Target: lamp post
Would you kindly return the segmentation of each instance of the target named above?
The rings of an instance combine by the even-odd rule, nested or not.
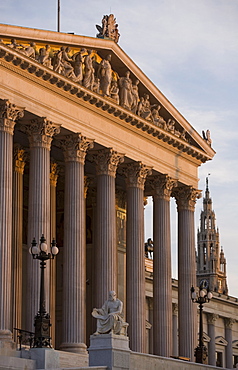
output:
[[[46,312],[45,303],[45,291],[44,274],[44,270],[46,267],[46,261],[50,259],[54,259],[54,258],[58,253],[58,249],[56,245],[56,242],[53,238],[51,245],[51,252],[48,253],[48,249],[44,235],[42,233],[39,246],[38,246],[35,238],[33,239],[31,247],[29,251],[32,255],[33,259],[37,259],[41,261],[40,264],[41,271],[40,290],[40,299],[39,310],[35,318],[34,322],[35,330],[35,334],[33,347],[40,348],[47,347],[51,347],[50,327],[51,326],[50,321],[50,315]]]
[[[199,344],[195,349],[195,355],[196,363],[208,364],[207,363],[207,358],[208,354],[206,346],[204,345],[203,338],[203,305],[204,303],[208,303],[212,297],[212,294],[210,290],[209,291],[209,286],[207,280],[201,280],[198,292],[196,292],[194,287],[192,285],[191,290],[191,298],[193,303],[195,303],[199,304]]]

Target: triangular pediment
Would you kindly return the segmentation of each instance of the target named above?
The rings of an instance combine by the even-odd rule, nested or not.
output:
[[[217,336],[215,339],[215,343],[218,345],[227,346],[228,342],[226,341],[224,337],[220,336]]]
[[[138,129],[162,141],[167,145],[171,145],[178,150],[187,154],[203,162],[213,157],[215,153],[210,144],[208,134],[205,134],[203,139],[186,119],[177,110],[171,103],[130,58],[114,41],[82,36],[10,26],[0,25],[0,38],[4,41],[0,46],[2,50],[0,54],[1,58],[18,68],[38,77],[38,79],[65,91],[70,95],[73,95],[84,101],[117,117]],[[143,97],[148,96],[148,101],[150,105],[150,114],[146,117],[139,114],[139,111],[133,112],[124,107],[109,96],[98,96],[98,94],[80,85],[71,78],[43,65],[38,62],[36,57],[29,57],[20,51],[20,49],[26,49],[34,41],[35,45],[34,47],[39,55],[40,50],[50,44],[51,57],[62,47],[70,47],[69,56],[70,58],[81,50],[93,50],[94,55],[95,69],[99,67],[101,60],[105,59],[110,53],[111,57],[112,76],[116,81],[125,76],[126,72],[130,71],[130,78],[133,84],[137,79],[139,82],[138,89],[139,101],[141,102]],[[13,48],[11,44],[13,36],[16,38],[19,48]],[[158,115],[156,112],[152,114],[151,112],[158,110]]]

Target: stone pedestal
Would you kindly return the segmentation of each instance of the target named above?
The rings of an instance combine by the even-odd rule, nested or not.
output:
[[[102,334],[100,335],[91,335],[90,337],[89,358],[89,366],[107,366],[109,370],[129,369],[130,363],[130,359],[129,338],[123,335],[109,334]]]
[[[36,361],[36,369],[55,369],[60,367],[59,360],[59,354],[55,350],[47,348],[31,348],[30,351],[30,357],[31,359]]]

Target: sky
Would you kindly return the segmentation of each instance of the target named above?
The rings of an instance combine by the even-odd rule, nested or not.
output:
[[[95,24],[101,25],[102,15],[112,13],[116,16],[121,36],[119,42],[120,46],[200,134],[208,128],[211,132],[212,146],[216,152],[215,158],[199,167],[199,189],[205,191],[205,178],[210,172],[209,181],[210,192],[213,202],[213,208],[216,214],[216,223],[220,232],[220,243],[223,247],[227,263],[228,286],[230,295],[238,297],[238,20],[238,0],[232,0],[125,0],[102,1],[60,0],[60,31],[95,37],[97,32]],[[8,0],[0,2],[0,23],[57,31],[57,0],[43,0],[37,2],[30,0]],[[174,201],[171,199],[171,213],[173,277],[177,278],[176,223],[176,213]],[[145,210],[145,238],[152,237],[152,203],[150,198]],[[197,201],[195,216],[196,230],[199,225],[200,213],[202,209],[202,199]]]

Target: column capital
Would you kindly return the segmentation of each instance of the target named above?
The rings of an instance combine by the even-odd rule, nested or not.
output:
[[[31,121],[21,125],[21,129],[22,131],[27,133],[29,139],[30,145],[30,147],[42,147],[47,149],[50,150],[52,140],[54,135],[55,135],[59,134],[61,125],[59,124],[54,123],[46,118],[47,117],[40,117],[42,118],[32,119]]]
[[[201,196],[201,191],[192,187],[193,186],[188,186],[184,185],[176,188],[173,190],[172,195],[176,199],[177,207],[178,211],[185,210],[187,210],[194,211],[195,209],[196,200],[200,198]]]
[[[79,133],[71,133],[73,134],[67,135],[60,140],[60,145],[64,152],[65,161],[68,162],[78,162],[82,164],[84,164],[85,160],[85,157],[87,153],[87,150],[93,147],[94,143],[92,139],[89,139]]]
[[[153,190],[153,196],[156,198],[169,200],[173,189],[177,186],[177,181],[173,179],[169,176],[166,174],[159,174],[161,175],[157,175],[150,180],[150,184]]]
[[[19,173],[23,175],[24,171],[25,164],[26,158],[26,154],[24,149],[19,144],[15,144],[14,147],[14,151],[13,155],[14,161],[14,171]]]
[[[51,160],[50,167],[50,185],[56,187],[58,178],[59,171],[58,164],[53,160]]]
[[[124,161],[124,154],[118,152],[111,148],[107,148],[105,149],[99,150],[91,155],[90,157],[96,164],[96,169],[97,175],[109,175],[115,178],[118,165]]]
[[[232,329],[233,324],[237,321],[236,320],[231,318],[224,318],[225,328],[228,329]]]
[[[139,188],[144,190],[144,186],[147,176],[151,174],[152,172],[152,167],[149,167],[145,165],[140,162],[134,162],[136,163],[132,163],[126,164],[123,168],[123,173],[126,177],[126,181],[128,189],[129,188],[134,187]]]
[[[9,100],[0,100],[0,131],[3,131],[13,135],[14,131],[14,127],[17,119],[22,118],[24,115],[24,108],[16,106],[15,104],[11,104]]]
[[[219,315],[217,314],[211,313],[207,313],[207,323],[213,325],[214,325],[216,320],[218,319]]]

